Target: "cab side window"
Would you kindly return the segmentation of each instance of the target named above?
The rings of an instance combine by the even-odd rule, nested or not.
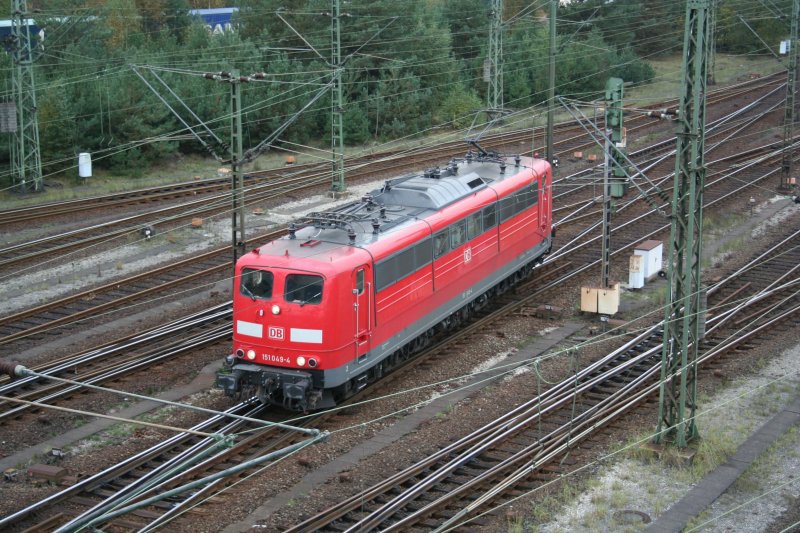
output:
[[[359,295],[363,294],[365,286],[365,273],[364,269],[359,269],[356,274],[356,286],[357,294]]]

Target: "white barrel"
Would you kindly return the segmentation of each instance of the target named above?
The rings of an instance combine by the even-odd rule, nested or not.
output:
[[[91,177],[92,173],[92,168],[91,153],[79,153],[78,158],[79,173],[79,177],[86,178]]]

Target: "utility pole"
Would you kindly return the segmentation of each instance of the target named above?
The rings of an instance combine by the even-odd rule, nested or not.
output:
[[[547,122],[546,145],[546,159],[553,166],[554,160],[554,137],[555,93],[556,61],[556,19],[559,0],[550,0],[549,33],[550,40],[549,45],[549,73]]]
[[[343,193],[346,189],[344,161],[343,130],[343,102],[342,83],[343,67],[341,63],[341,49],[340,0],[331,0],[331,66],[332,72],[331,101],[331,141],[332,163],[332,177],[331,192],[336,193]]]
[[[682,72],[683,89],[677,122],[676,166],[674,184],[668,276],[670,285],[665,312],[659,404],[659,416],[655,444],[667,442],[683,447],[699,434],[695,423],[697,360],[698,348],[703,334],[704,312],[701,295],[701,266],[704,181],[705,177],[704,154],[708,52],[710,0],[687,0]]]
[[[238,70],[233,70],[230,76],[231,99],[230,114],[231,139],[230,146],[231,165],[232,215],[232,245],[233,263],[234,269],[237,260],[244,252],[246,239],[245,230],[245,218],[244,197],[243,150],[241,104],[241,84],[248,81],[248,77],[240,77]]]
[[[502,110],[504,106],[503,93],[503,23],[502,19],[503,15],[503,0],[491,0],[489,39],[489,51],[487,60],[489,73],[488,74],[487,107],[493,110]]]
[[[785,191],[792,187],[793,155],[791,148],[793,141],[795,108],[798,47],[798,20],[800,16],[800,0],[793,0],[792,4],[791,25],[791,31],[789,45],[789,63],[787,67],[787,77],[784,122],[784,128],[782,162],[782,171],[780,180],[779,189]]]
[[[12,149],[12,174],[14,184],[20,192],[35,192],[42,191],[44,187],[42,173],[37,114],[37,108],[33,65],[34,59],[30,25],[31,21],[26,0],[12,0],[12,31],[7,47],[12,57],[12,90],[16,107],[16,133]]]
[[[603,209],[602,232],[601,267],[601,288],[609,288],[610,266],[610,239],[611,217],[611,183],[610,178],[611,156],[610,130],[606,128],[605,132],[604,155],[603,184]]]

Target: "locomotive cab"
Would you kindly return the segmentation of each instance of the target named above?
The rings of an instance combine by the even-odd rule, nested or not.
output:
[[[247,397],[258,396],[263,402],[277,404],[293,410],[306,410],[335,405],[330,388],[342,379],[334,370],[369,350],[368,288],[372,284],[367,278],[369,267],[365,264],[353,270],[339,271],[332,267],[332,261],[322,261],[317,257],[324,246],[302,258],[291,240],[279,240],[241,258],[237,265],[234,287],[233,353],[226,358],[226,369],[217,374],[217,386],[231,396]],[[270,245],[278,248],[273,252]]]

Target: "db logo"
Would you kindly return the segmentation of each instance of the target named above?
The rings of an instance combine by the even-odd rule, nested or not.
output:
[[[468,263],[471,262],[472,256],[472,251],[469,247],[464,250],[464,263]]]
[[[268,338],[273,339],[280,340],[284,340],[285,337],[284,328],[280,327],[276,327],[270,326],[268,329]]]

